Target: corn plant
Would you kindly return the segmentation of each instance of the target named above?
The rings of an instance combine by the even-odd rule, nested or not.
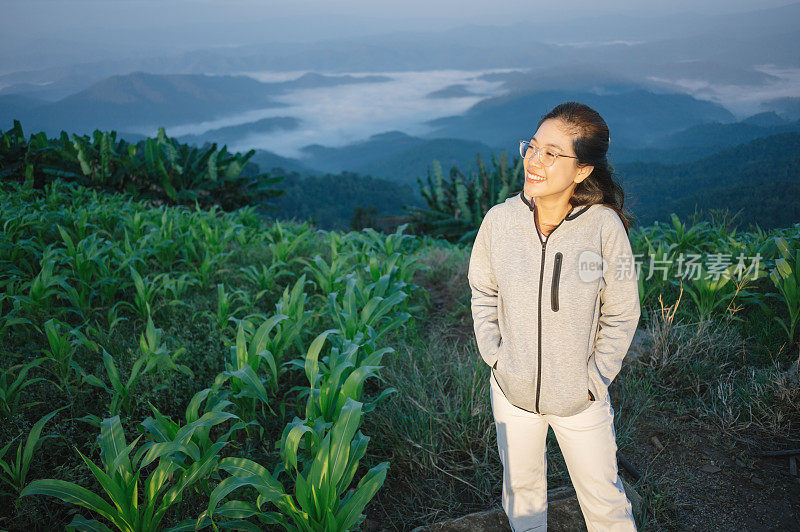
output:
[[[26,310],[32,314],[40,313],[46,315],[51,312],[51,301],[54,296],[59,296],[64,293],[67,276],[54,274],[55,262],[54,260],[58,252],[54,248],[49,247],[44,251],[40,261],[41,269],[34,279],[30,283],[29,292],[25,301],[27,308]]]
[[[257,266],[255,265],[239,268],[245,277],[258,291],[254,297],[256,301],[265,295],[271,293],[275,288],[280,277],[288,275],[293,277],[293,273],[281,263],[274,263],[269,265],[261,264]]]
[[[22,310],[19,298],[10,298],[6,292],[0,292],[0,339],[4,338],[7,330],[23,325],[32,325],[32,322],[26,318],[18,316]],[[5,311],[5,301],[11,302],[9,312]]]
[[[161,290],[166,300],[168,305],[186,305],[184,299],[190,287],[195,286],[199,284],[199,280],[191,274],[187,273],[183,273],[176,277],[166,274],[161,279]]]
[[[57,323],[55,319],[51,319],[46,322],[44,327],[49,346],[49,349],[42,349],[46,359],[50,362],[52,367],[48,369],[58,380],[61,385],[68,389],[73,379],[73,375],[79,375],[83,372],[78,365],[73,359],[76,349],[77,342],[69,336],[75,337],[75,331],[71,331],[69,334],[62,332],[62,324]]]
[[[329,314],[338,328],[346,339],[355,339],[359,332],[365,334],[367,338],[375,341],[388,332],[401,326],[412,317],[406,311],[399,311],[396,307],[407,298],[408,294],[399,289],[397,285],[390,286],[386,283],[373,283],[366,285],[355,276],[350,276],[347,283],[347,287],[340,300],[338,291],[328,295],[328,304]],[[382,292],[388,296],[373,295],[374,291]]]
[[[344,254],[337,254],[332,257],[330,264],[317,254],[311,262],[301,257],[298,261],[303,264],[323,296],[323,302],[326,295],[344,288],[343,280],[347,273],[351,271],[351,257]]]
[[[374,351],[359,361],[360,345],[346,341],[342,348],[332,347],[328,355],[320,359],[320,352],[328,334],[335,331],[328,330],[320,334],[312,343],[305,357],[305,371],[310,387],[299,395],[299,399],[308,394],[306,406],[306,419],[314,419],[321,418],[327,422],[334,422],[348,398],[360,402],[364,383],[368,377],[377,377],[382,357],[393,350],[388,347]],[[392,387],[383,391],[379,397],[365,407],[364,411],[371,411],[380,400],[398,391]]]
[[[661,225],[656,222],[655,227],[660,231],[662,240],[668,245],[673,245],[675,253],[685,252],[683,251],[706,249],[709,244],[717,241],[708,222],[703,222],[692,224],[681,222],[678,216],[673,213],[670,218],[672,226],[665,225]]]
[[[136,292],[134,295],[134,302],[131,308],[143,321],[148,319],[155,313],[155,300],[159,290],[159,281],[166,274],[157,274],[151,279],[145,281],[135,268],[131,265],[130,272]]]
[[[85,325],[87,336],[91,337],[97,342],[101,344],[106,344],[110,342],[115,328],[123,321],[127,321],[127,318],[119,316],[117,308],[126,302],[120,301],[107,309],[105,316],[105,326],[96,320]]]
[[[288,266],[296,259],[291,258],[296,249],[311,235],[311,229],[306,222],[297,228],[297,232],[293,234],[289,231],[285,231],[283,225],[277,220],[267,233],[268,246],[272,255],[272,263],[282,263]]]
[[[411,251],[411,246],[415,239],[413,235],[403,233],[410,224],[406,223],[398,227],[394,233],[387,235],[381,234],[371,228],[367,228],[360,232],[354,233],[355,237],[363,246],[363,250],[371,252],[370,254],[377,253],[384,257],[389,257],[396,253],[403,254]]]
[[[144,444],[131,456],[141,436],[127,444],[119,415],[101,421],[98,441],[101,453],[102,468],[77,451],[111,502],[77,484],[55,479],[34,480],[20,493],[21,497],[37,495],[56,497],[68,503],[83,507],[98,514],[118,530],[126,532],[158,531],[163,529],[161,524],[168,510],[180,502],[185,491],[210,474],[219,464],[219,454],[227,442],[217,442],[201,456],[194,455],[187,443],[197,428],[225,421],[229,416],[218,416],[182,428],[180,436],[168,444]],[[68,526],[83,531],[110,530],[104,523],[77,514]],[[139,482],[147,467],[157,460],[159,464],[148,474],[140,494]],[[195,520],[188,520],[169,530],[184,530]],[[188,457],[184,465],[173,457],[178,454]]]
[[[235,345],[231,350],[231,362],[226,364],[226,371],[222,374],[226,380],[230,377],[230,385],[233,392],[231,398],[236,405],[238,413],[248,422],[255,421],[258,415],[265,416],[265,408],[269,409],[271,413],[275,413],[270,404],[271,400],[267,389],[268,385],[273,393],[277,390],[279,374],[277,365],[273,353],[268,349],[270,342],[269,333],[280,321],[286,319],[282,314],[270,318],[263,323],[252,336],[249,346],[245,335],[244,322],[239,323]],[[261,379],[258,371],[262,360],[267,364],[270,370],[270,379]]]
[[[284,290],[281,297],[275,305],[276,313],[287,316],[288,320],[279,324],[279,332],[276,336],[277,341],[272,352],[276,359],[276,363],[281,364],[286,357],[287,350],[293,345],[299,353],[305,351],[303,333],[314,328],[310,325],[315,316],[313,310],[306,310],[306,304],[307,296],[304,290],[307,281],[304,273],[296,281],[291,287],[287,286]]]
[[[348,489],[354,478],[359,462],[365,454],[369,438],[357,430],[361,422],[362,404],[349,398],[334,424],[307,422],[298,418],[288,425],[282,440],[281,454],[284,458],[284,467],[294,482],[294,494],[288,494],[281,483],[265,468],[254,461],[242,458],[225,458],[220,461],[220,468],[231,475],[220,483],[211,494],[208,509],[202,517],[213,518],[216,508],[227,496],[243,487],[252,487],[259,493],[255,504],[244,501],[230,501],[224,506],[229,513],[232,508],[237,508],[240,520],[255,517],[263,526],[276,525],[286,530],[317,531],[343,531],[355,529],[364,519],[363,510],[384,482],[389,463],[383,462],[369,470],[360,480],[354,489]],[[298,447],[305,441],[310,459],[300,465],[298,461]],[[261,508],[270,503],[278,511],[266,511]],[[253,529],[252,523],[241,524]]]
[[[0,373],[0,417],[9,417],[14,415],[21,409],[39,404],[38,401],[28,403],[20,404],[21,396],[24,389],[38,382],[47,380],[41,377],[35,378],[28,378],[28,374],[30,370],[39,366],[45,358],[38,358],[26,364],[15,365]]]
[[[187,407],[184,426],[163,415],[151,404],[154,417],[148,417],[141,423],[140,428],[155,445],[149,449],[148,453],[158,453],[172,449],[171,458],[185,468],[189,467],[192,461],[198,460],[214,448],[218,443],[227,442],[233,433],[244,427],[237,416],[224,410],[234,404],[225,399],[226,393],[218,394],[218,386],[197,392]],[[234,421],[225,433],[214,441],[211,436],[212,428],[228,421]],[[208,486],[208,478],[200,479],[200,490],[207,494],[211,491]],[[200,407],[205,402],[204,413],[200,415]],[[217,385],[222,381],[217,378]]]
[[[183,346],[174,351],[172,351],[164,345],[162,338],[163,334],[162,330],[155,327],[151,318],[148,315],[146,329],[140,336],[140,351],[145,361],[145,366],[144,373],[148,373],[153,369],[157,369],[161,372],[170,371],[178,371],[192,378],[194,373],[185,365],[176,363],[175,359],[187,350]]]
[[[774,269],[769,274],[771,280],[780,293],[787,310],[788,317],[773,316],[784,330],[791,345],[798,342],[798,335],[800,320],[800,250],[794,249],[793,255],[785,239],[779,237],[774,240],[780,252],[781,257],[776,260]]]
[[[90,318],[94,305],[94,301],[98,295],[97,291],[93,289],[90,285],[79,279],[74,279],[76,286],[68,283],[64,284],[65,291],[62,297],[67,301],[67,307],[66,311],[77,315],[83,322]]]
[[[0,451],[0,480],[9,485],[13,489],[16,495],[22,490],[26,483],[26,478],[32,462],[34,453],[40,448],[45,438],[40,437],[45,424],[61,410],[67,406],[65,406],[46,415],[37,421],[29,433],[24,446],[20,443],[17,448],[16,459],[7,461],[3,460],[3,458],[13,442],[6,444]]]
[[[198,280],[200,288],[204,289],[208,287],[212,279],[217,273],[224,258],[228,254],[211,254],[206,250],[198,261],[191,261],[189,264],[192,269],[192,273]]]
[[[56,224],[66,248],[66,255],[69,259],[68,263],[72,270],[75,276],[86,284],[91,285],[93,281],[98,275],[98,263],[113,245],[113,244],[96,233],[91,234],[85,237],[76,243],[74,242],[73,237],[66,229],[59,224]]]
[[[723,270],[719,271],[716,279],[708,272],[706,267],[702,266],[699,270],[699,274],[697,279],[692,278],[682,286],[691,296],[699,312],[701,318],[709,315],[721,308],[725,310],[730,308],[737,296],[741,299],[751,299],[754,295],[745,288],[751,278],[758,276],[758,272],[753,271],[754,264],[752,263],[745,270],[737,270],[736,265],[731,265]]]
[[[93,386],[105,389],[111,396],[111,401],[109,407],[109,411],[111,415],[118,415],[122,413],[129,415],[134,411],[133,399],[135,389],[140,379],[144,375],[143,366],[146,361],[146,356],[141,356],[134,362],[128,379],[123,382],[117,369],[113,357],[104,349],[102,349],[103,362],[111,387],[107,386],[97,377],[93,375],[83,375],[84,381]]]
[[[239,290],[231,293],[227,293],[223,284],[217,283],[217,303],[216,310],[214,317],[216,325],[219,330],[224,330],[228,322],[235,317],[238,312],[243,308],[234,309],[234,304],[246,299],[248,295],[244,292]]]
[[[174,442],[181,434],[189,432],[190,436],[186,444],[190,446],[195,457],[201,456],[213,447],[214,443],[211,438],[212,424],[206,423],[211,420],[222,422],[229,420],[238,420],[237,416],[225,411],[234,404],[226,399],[228,394],[219,390],[222,379],[217,379],[214,387],[202,390],[194,395],[186,408],[184,427],[164,415],[151,405],[154,416],[146,418],[141,424],[141,428],[148,436],[150,440],[156,443],[165,443]],[[239,423],[234,423],[226,433],[216,441],[227,441],[231,434],[243,426]]]
[[[195,241],[202,242],[205,248],[213,255],[223,255],[237,228],[229,224],[224,224],[217,220],[216,208],[212,207],[209,211],[203,213],[204,216],[196,218],[195,222],[189,227],[189,231],[192,237]],[[213,220],[212,224],[208,220]]]

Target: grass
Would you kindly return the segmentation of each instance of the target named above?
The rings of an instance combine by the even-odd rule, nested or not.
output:
[[[390,460],[391,468],[385,485],[371,505],[370,518],[391,529],[404,530],[499,506],[502,475],[490,403],[487,368],[479,357],[472,330],[466,273],[469,255],[460,249],[435,248],[422,260],[432,268],[419,281],[433,293],[431,313],[419,320],[417,326],[394,335],[389,344],[398,346],[398,357],[388,360],[383,376],[387,385],[400,391],[377,408],[365,425],[373,436],[373,460]],[[689,419],[740,444],[755,432],[762,438],[785,438],[800,426],[800,362],[786,365],[785,356],[768,355],[749,323],[724,316],[692,321],[672,306],[653,312],[654,319],[642,326],[650,339],[638,361],[628,361],[609,389],[615,409],[615,427],[619,452],[629,458],[639,455],[641,442],[650,439],[644,427],[655,419]],[[629,481],[643,498],[643,512],[635,517],[640,531],[674,529],[683,511],[683,489],[669,475],[651,470],[648,464],[636,464],[644,475],[636,482]],[[569,475],[551,429],[548,433],[548,488],[569,484]]]

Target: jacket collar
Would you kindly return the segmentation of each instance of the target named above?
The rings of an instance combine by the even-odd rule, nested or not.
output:
[[[534,210],[534,204],[533,197],[530,202],[525,198],[524,191],[520,191],[519,196],[524,207],[516,207],[515,210],[522,213],[524,218],[531,220],[527,217],[532,215]],[[573,207],[565,217],[564,221],[571,221],[587,211],[592,205],[583,205],[585,206]],[[526,216],[524,211],[525,207],[531,213]],[[514,203],[519,205],[519,201]]]

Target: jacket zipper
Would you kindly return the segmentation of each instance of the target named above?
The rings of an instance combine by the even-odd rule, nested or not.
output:
[[[542,246],[541,263],[539,285],[538,310],[538,352],[537,375],[536,397],[535,406],[536,413],[540,413],[540,408],[539,404],[540,400],[542,364],[542,303],[541,305],[544,272],[544,268],[546,253],[546,243],[551,240],[552,236],[555,231],[563,222],[566,218],[566,215],[553,229],[548,236],[547,241],[542,241],[542,236],[539,232],[537,222],[536,209],[530,209],[533,211],[534,223],[536,232]]]
[[[551,290],[551,308],[556,313],[559,309],[559,301],[558,294],[560,273],[563,255],[561,252],[557,252],[555,256],[553,276]]]

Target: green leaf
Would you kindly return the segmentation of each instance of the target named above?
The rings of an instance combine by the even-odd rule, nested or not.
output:
[[[353,494],[347,502],[341,508],[336,517],[339,530],[349,530],[355,525],[364,509],[368,503],[383,484],[389,467],[389,462],[382,462],[368,471],[366,475],[362,478]]]
[[[35,495],[44,495],[59,498],[65,502],[77,505],[96,512],[113,522],[116,523],[117,511],[107,502],[87,489],[72,483],[60,480],[52,479],[46,479],[42,480],[34,480],[20,493],[20,497]]]

